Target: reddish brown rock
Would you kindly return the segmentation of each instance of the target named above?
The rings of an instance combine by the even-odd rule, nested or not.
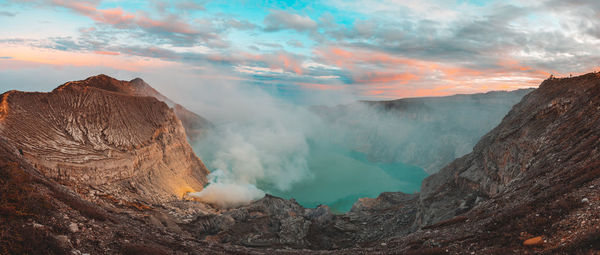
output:
[[[180,105],[174,102],[153,88],[140,78],[136,78],[130,81],[126,81],[118,80],[102,74],[101,75],[93,76],[81,81],[75,81],[66,83],[58,88],[56,89],[67,86],[76,86],[93,87],[122,94],[134,96],[154,97],[155,98],[166,103],[171,108],[172,108],[176,116],[180,119],[185,130],[188,138],[193,141],[200,138],[212,125],[209,121]]]
[[[92,185],[101,191],[125,197],[131,194],[149,201],[165,201],[180,197],[186,192],[200,190],[206,182],[207,169],[193,151],[187,141],[184,129],[174,112],[164,103],[152,97],[135,96],[137,87],[127,85],[131,83],[118,81],[106,76],[95,76],[83,81],[69,82],[48,93],[33,93],[10,91],[1,95],[0,108],[0,135],[13,146],[16,153],[20,154],[45,175],[51,178],[72,183],[76,185]]]
[[[524,241],[523,244],[523,245],[528,246],[535,246],[543,244],[543,240],[541,236],[537,236],[537,237],[530,238]]]

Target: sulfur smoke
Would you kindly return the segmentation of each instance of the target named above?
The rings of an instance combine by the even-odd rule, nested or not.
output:
[[[201,157],[213,172],[209,175],[210,183],[203,191],[191,195],[203,201],[226,207],[236,206],[264,196],[264,187],[283,191],[287,190],[296,183],[311,178],[311,173],[308,168],[309,146],[308,139],[312,134],[314,128],[319,125],[319,118],[305,108],[291,104],[271,96],[265,92],[247,87],[236,87],[221,92],[227,95],[215,114],[207,113],[215,125],[195,148]]]
[[[447,99],[419,99],[397,106],[355,101],[348,94],[343,94],[343,100],[334,100],[341,95],[319,95],[322,101],[310,103],[316,106],[294,103],[256,88],[237,85],[226,85],[203,92],[202,104],[193,109],[216,124],[194,147],[196,151],[212,172],[209,177],[210,182],[202,191],[191,194],[200,200],[222,207],[235,207],[263,197],[265,193],[295,199],[304,206],[313,207],[324,203],[339,211],[347,211],[358,197],[373,197],[384,191],[401,191],[409,193],[419,191],[421,180],[456,158],[468,153],[481,136],[497,125],[508,111],[526,92],[512,93],[490,93],[484,96],[460,96]]]

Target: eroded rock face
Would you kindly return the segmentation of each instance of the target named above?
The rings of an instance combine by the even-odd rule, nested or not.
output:
[[[83,81],[66,83],[49,93],[31,93],[15,91],[7,92],[1,95],[0,126],[0,135],[12,145],[17,153],[21,155],[41,172],[48,177],[78,185],[91,185],[110,194],[126,197],[132,194],[137,198],[153,202],[168,201],[182,196],[185,192],[201,190],[206,181],[208,171],[199,158],[195,155],[187,141],[185,130],[173,111],[164,103],[152,97],[135,96],[137,87],[118,81],[106,76],[95,76]]]
[[[92,76],[85,80],[69,82],[61,86],[78,86],[93,87],[122,94],[136,96],[153,97],[165,103],[171,108],[182,123],[187,135],[190,140],[194,141],[198,139],[212,127],[212,123],[200,116],[190,111],[184,107],[174,102],[153,88],[140,78],[136,78],[130,81],[123,81],[101,74],[102,75]]]
[[[600,156],[598,149],[600,132],[600,73],[592,73],[576,77],[545,80],[537,90],[524,97],[522,101],[514,107],[499,125],[481,139],[474,148],[473,152],[455,161],[444,168],[440,172],[425,179],[422,185],[420,197],[420,209],[416,225],[422,226],[451,218],[470,209],[486,199],[503,196],[520,186],[535,187],[538,191],[549,188],[554,185],[566,185],[557,180],[575,178],[577,172],[585,173],[596,165]],[[518,201],[522,202],[534,199],[534,193],[525,192]],[[595,179],[599,176],[588,176]]]

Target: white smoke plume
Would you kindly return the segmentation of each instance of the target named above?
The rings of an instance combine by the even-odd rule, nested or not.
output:
[[[302,98],[287,98],[285,92],[267,93],[272,89],[277,91],[278,87],[268,88],[223,80],[202,81],[181,75],[178,79],[164,81],[177,87],[177,92],[166,90],[164,94],[211,121],[215,126],[201,141],[193,146],[200,157],[211,171],[210,182],[202,191],[192,194],[199,200],[222,207],[234,207],[263,197],[265,193],[296,199],[303,205],[334,204],[342,200],[350,204],[359,196],[375,196],[382,191],[398,191],[413,192],[419,189],[420,181],[423,177],[436,171],[453,159],[469,152],[480,137],[496,125],[523,94],[480,98],[458,97],[445,100],[429,99],[408,105],[413,107],[388,110],[357,102],[358,98],[345,91],[320,92],[312,90]],[[401,171],[420,171],[415,176]],[[409,164],[413,168],[395,164],[399,162]]]
[[[263,197],[265,193],[258,189],[257,185],[283,191],[287,190],[294,184],[311,177],[307,162],[309,151],[308,139],[320,120],[315,114],[302,107],[290,104],[272,97],[264,92],[243,88],[235,91],[227,91],[227,101],[219,109],[220,113],[214,115],[215,127],[195,148],[206,162],[216,176],[205,189],[191,195],[202,201],[220,205],[222,207],[230,207]]]

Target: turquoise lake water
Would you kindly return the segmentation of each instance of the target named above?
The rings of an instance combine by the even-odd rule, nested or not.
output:
[[[313,176],[293,185],[291,189],[283,192],[266,186],[258,186],[268,193],[286,198],[293,198],[302,205],[309,208],[313,208],[321,204],[327,205],[335,212],[340,213],[347,212],[358,198],[367,197],[377,197],[381,192],[392,191],[401,191],[407,193],[419,192],[422,180],[429,175],[421,168],[397,162],[391,163],[370,162],[364,154],[356,151],[334,146],[322,146],[311,144],[308,160],[308,167]]]

